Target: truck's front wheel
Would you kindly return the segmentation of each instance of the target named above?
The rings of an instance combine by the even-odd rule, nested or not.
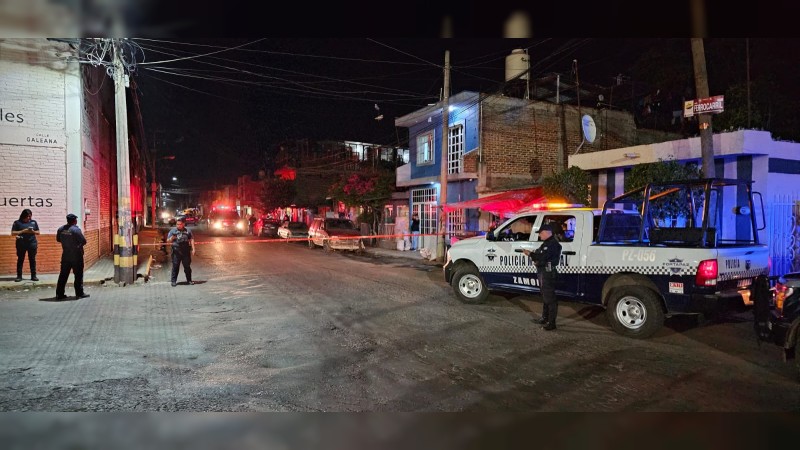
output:
[[[614,289],[608,303],[606,313],[612,328],[616,332],[624,336],[641,339],[650,337],[662,327],[665,319],[665,315],[659,298],[652,290],[639,286],[627,286]]]
[[[457,269],[451,283],[452,286],[459,299],[467,303],[484,303],[488,297],[489,292],[481,276],[475,267],[468,265]]]

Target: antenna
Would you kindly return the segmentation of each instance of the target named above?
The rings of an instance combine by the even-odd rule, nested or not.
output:
[[[580,150],[584,143],[588,141],[590,144],[594,142],[596,138],[596,126],[594,121],[590,115],[587,114],[582,116],[581,124],[583,133],[583,139],[581,143],[573,154],[577,154]]]

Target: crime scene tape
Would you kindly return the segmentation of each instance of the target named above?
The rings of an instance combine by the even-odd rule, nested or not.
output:
[[[247,239],[225,240],[220,239],[210,240],[195,240],[195,245],[212,244],[216,244],[229,242],[242,243],[273,243],[296,242],[307,242],[311,239],[307,237],[295,238],[279,238],[257,239]],[[434,233],[426,234],[420,233],[415,235],[407,234],[371,235],[343,236],[331,237],[321,239],[326,240],[348,240],[371,239],[411,238],[413,236],[442,236]],[[158,247],[171,245],[171,243],[163,242],[159,242],[151,244],[139,243],[139,246],[154,246]],[[236,236],[225,236],[228,237],[238,237]]]

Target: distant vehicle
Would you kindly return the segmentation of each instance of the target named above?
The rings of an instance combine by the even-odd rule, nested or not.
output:
[[[243,235],[247,233],[248,226],[246,220],[240,217],[238,213],[234,210],[223,210],[221,211],[213,211],[209,217],[209,230],[215,234],[223,233]]]
[[[307,238],[309,229],[305,223],[301,222],[285,222],[282,226],[278,228],[277,232],[278,236],[284,239],[301,238]]]
[[[281,225],[280,221],[276,219],[271,219],[263,218],[256,221],[255,229],[257,236],[264,237],[278,237],[278,229]]]
[[[198,216],[193,213],[188,213],[190,214],[182,214],[177,216],[176,219],[177,220],[183,219],[186,225],[195,225],[199,224],[200,220]]]
[[[319,217],[314,219],[308,231],[309,240],[308,242],[309,248],[314,248],[319,245],[328,251],[339,250],[348,250],[362,252],[365,248],[362,239],[359,239],[360,233],[356,226],[351,220],[339,218],[325,218]]]

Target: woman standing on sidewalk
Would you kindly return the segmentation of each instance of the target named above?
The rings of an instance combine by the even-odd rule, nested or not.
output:
[[[40,234],[38,223],[32,219],[32,211],[24,208],[18,220],[12,224],[11,234],[16,237],[17,267],[17,275],[15,282],[22,282],[22,270],[26,253],[28,257],[32,281],[40,281],[36,276],[36,257],[38,244],[36,236]]]

